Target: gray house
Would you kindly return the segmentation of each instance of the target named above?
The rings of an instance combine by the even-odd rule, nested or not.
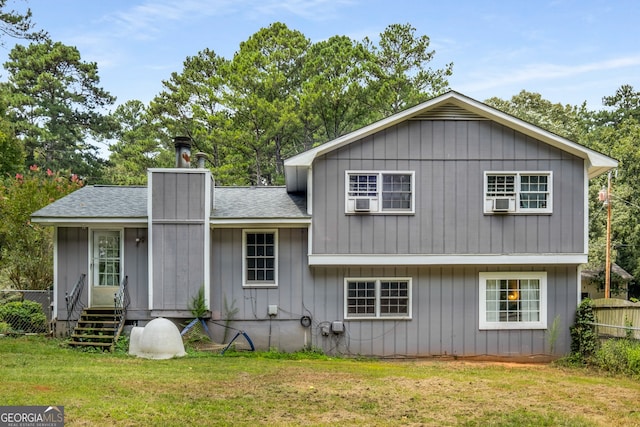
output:
[[[209,169],[188,167],[188,142],[177,140],[176,168],[148,170],[148,187],[87,186],[34,213],[32,220],[55,227],[55,317],[62,332],[72,316],[69,300],[78,301],[84,308],[107,307],[126,305],[125,323],[142,325],[160,315],[184,324],[192,318],[188,308],[202,286],[210,313],[207,322],[212,339],[222,341],[227,327],[245,331],[259,349],[276,348],[287,351],[313,346],[330,353],[384,356],[472,355],[513,356],[563,354],[569,352],[569,331],[580,296],[581,265],[587,262],[588,180],[616,167],[617,161],[508,115],[458,93],[450,92],[286,160],[286,187],[216,187]]]

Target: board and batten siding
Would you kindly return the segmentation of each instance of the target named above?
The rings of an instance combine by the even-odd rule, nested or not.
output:
[[[261,349],[277,348],[284,351],[294,351],[305,347],[305,330],[309,344],[311,340],[310,331],[300,324],[300,318],[304,315],[310,315],[305,306],[312,306],[316,297],[307,262],[307,228],[278,228],[278,287],[243,287],[243,265],[242,254],[243,228],[216,228],[211,235],[211,301],[212,321],[210,329],[215,341],[222,342],[225,335],[224,325],[228,324],[234,330],[227,330],[227,341],[235,335],[235,330],[246,330],[257,347]],[[268,314],[269,304],[278,306],[278,315],[270,319]]]
[[[71,292],[81,274],[85,274],[85,287],[81,301],[84,306],[88,306],[88,295],[91,282],[89,266],[89,235],[90,229],[85,227],[57,227],[56,231],[57,239],[57,266],[58,276],[57,281],[58,320],[67,320],[65,300],[66,294]],[[123,261],[123,276],[128,277],[128,283],[130,302],[128,309],[129,319],[143,319],[148,317],[147,309],[148,305],[148,287],[147,248],[146,244],[147,228],[124,228]],[[102,226],[95,226],[91,229],[110,229],[114,227],[109,224]]]
[[[56,245],[57,291],[56,295],[57,305],[57,316],[59,321],[65,321],[68,319],[65,301],[66,294],[71,292],[82,274],[86,274],[85,281],[85,289],[81,301],[84,306],[88,306],[88,295],[86,287],[89,285],[88,268],[89,264],[88,231],[87,227],[56,227],[57,242]]]
[[[306,228],[278,228],[278,287],[242,287],[242,229],[219,228],[212,231],[211,274],[212,322],[208,325],[215,341],[223,342],[226,326],[233,328],[226,331],[226,343],[240,330],[246,331],[258,349],[277,348],[282,351],[295,351],[312,345],[330,354],[385,356],[421,356],[444,355],[471,356],[487,355],[518,356],[550,354],[563,355],[569,351],[569,326],[573,324],[578,292],[577,265],[539,266],[518,265],[505,267],[469,266],[357,267],[308,267],[306,260]],[[479,274],[486,271],[547,271],[547,330],[479,330]],[[349,320],[344,317],[344,281],[345,277],[410,277],[412,281],[412,318],[407,320]],[[344,321],[345,334],[323,336],[320,329],[334,321]],[[311,328],[304,328],[299,321],[302,316],[311,316]],[[271,319],[268,315],[268,305],[278,305],[278,314]],[[555,320],[558,335],[555,342],[550,342],[550,333]]]
[[[492,121],[482,120],[449,121],[445,120],[413,120],[394,126],[318,158],[313,165],[313,203],[312,254],[433,254],[584,253],[584,190],[585,168],[583,160]],[[345,214],[345,174],[346,170],[387,171],[415,171],[415,215]],[[549,215],[484,215],[484,171],[551,171],[553,175],[553,213]]]
[[[206,202],[206,180],[211,176],[201,170],[177,169],[175,170],[151,170],[150,240],[152,265],[152,275],[151,279],[152,295],[150,307],[153,316],[181,317],[190,315],[189,307],[199,290],[205,283],[205,237],[208,225]]]
[[[337,336],[333,334],[325,338],[316,334],[314,344],[326,351],[342,354],[384,356],[432,356],[436,355],[473,356],[491,355],[502,356],[550,355],[553,346],[553,355],[566,355],[570,349],[569,327],[573,324],[578,293],[577,267],[573,265],[548,267],[515,266],[492,268],[481,266],[382,267],[352,267],[341,269],[322,267],[313,267],[314,293],[323,297],[307,307],[314,313],[316,322],[339,320],[344,320],[345,332]],[[479,274],[486,271],[547,271],[547,330],[479,330]],[[344,318],[344,277],[412,277],[412,318],[408,320],[348,320]],[[549,330],[555,322],[558,335],[552,344]]]
[[[130,301],[127,311],[127,316],[128,320],[140,320],[148,318],[148,244],[147,246],[148,238],[147,228],[125,228],[124,233],[124,249],[123,258],[124,268],[124,276],[128,278],[128,289]]]

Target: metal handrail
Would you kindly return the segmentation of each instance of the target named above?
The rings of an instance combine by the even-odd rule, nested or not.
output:
[[[77,322],[79,318],[79,314],[76,319],[75,316],[80,313],[84,307],[81,298],[83,291],[84,291],[86,274],[82,273],[73,288],[71,293],[65,292],[65,297],[67,312],[67,334],[71,334],[71,322]]]
[[[120,331],[125,321],[127,308],[130,303],[130,299],[128,289],[128,276],[125,277],[120,284],[118,291],[114,295],[114,320],[119,320],[117,327],[117,331]]]

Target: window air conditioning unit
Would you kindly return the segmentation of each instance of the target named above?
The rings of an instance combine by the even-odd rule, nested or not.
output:
[[[371,199],[367,198],[356,198],[355,201],[354,211],[357,212],[369,212],[371,209]]]
[[[501,212],[505,213],[514,211],[515,205],[515,200],[511,198],[497,198],[493,200],[493,207],[492,211],[500,213]]]

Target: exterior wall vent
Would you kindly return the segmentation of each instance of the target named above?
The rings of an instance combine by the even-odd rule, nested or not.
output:
[[[448,103],[412,117],[411,120],[488,120],[488,119],[451,103]]]

